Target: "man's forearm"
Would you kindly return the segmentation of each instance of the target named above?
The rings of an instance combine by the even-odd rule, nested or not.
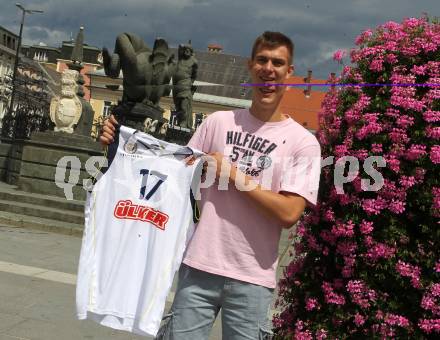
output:
[[[283,227],[289,227],[296,223],[302,215],[305,207],[305,200],[301,197],[297,195],[285,195],[273,192],[269,190],[265,190],[250,177],[241,172],[234,166],[231,167],[230,179],[235,183],[236,183],[238,190],[255,202],[257,208],[261,208],[268,216],[277,219]],[[248,186],[247,187],[251,186],[251,190],[239,190],[240,187]]]

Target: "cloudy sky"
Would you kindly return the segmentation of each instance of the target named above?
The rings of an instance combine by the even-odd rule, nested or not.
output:
[[[44,14],[34,14],[26,17],[23,39],[25,44],[35,44],[42,42],[51,46],[59,46],[62,40],[68,40],[71,35],[75,36],[80,26],[85,26],[85,42],[100,47],[105,46],[113,48],[115,36],[123,32],[133,32],[143,37],[150,47],[156,36],[165,37],[172,47],[191,39],[195,49],[205,50],[209,43],[217,43],[223,46],[226,53],[248,56],[255,37],[265,30],[274,30],[284,32],[295,41],[295,74],[304,75],[310,67],[315,77],[326,78],[330,72],[340,72],[340,66],[332,60],[333,52],[339,49],[349,49],[353,47],[355,37],[364,30],[390,20],[399,22],[406,17],[418,17],[425,13],[431,16],[440,16],[440,0],[299,0],[156,0],[21,0],[21,4],[27,8],[44,10]],[[21,15],[15,4],[18,0],[1,0],[0,25],[18,33]]]

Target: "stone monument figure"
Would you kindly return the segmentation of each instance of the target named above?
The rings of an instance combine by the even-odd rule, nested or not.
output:
[[[62,86],[61,97],[53,97],[50,108],[50,116],[55,125],[54,131],[60,131],[68,133],[74,133],[85,136],[90,137],[93,122],[94,112],[90,103],[84,99],[84,92],[83,87],[84,83],[84,79],[80,72],[83,68],[83,55],[84,27],[81,27],[77,35],[71,56],[71,62],[67,63],[68,69],[64,70],[61,76],[61,84]]]
[[[61,78],[61,97],[56,96],[52,100],[50,106],[50,117],[53,123],[55,124],[54,131],[58,132],[58,131],[70,133],[74,132],[73,126],[77,124],[80,118],[82,110],[82,106],[81,102],[76,94],[77,90],[77,81],[79,74],[77,71],[67,69],[63,71]]]
[[[161,38],[156,39],[152,50],[148,47],[140,37],[130,33],[122,33],[117,37],[113,55],[105,47],[102,51],[105,74],[116,79],[122,70],[123,76],[123,94],[122,99],[113,111],[117,118],[121,123],[140,130],[144,130],[144,123],[147,118],[158,122],[154,125],[159,125],[159,129],[166,121],[163,117],[164,110],[159,106],[160,97],[170,94],[171,89],[169,84],[175,67],[174,56],[169,50],[167,42]]]
[[[193,127],[192,98],[196,88],[193,84],[196,78],[198,66],[193,50],[190,44],[185,44],[183,45],[179,45],[178,50],[178,60],[175,71],[173,75],[173,100],[178,116],[178,125],[185,128],[192,129]]]

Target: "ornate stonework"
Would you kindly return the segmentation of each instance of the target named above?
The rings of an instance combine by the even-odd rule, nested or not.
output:
[[[66,70],[62,72],[61,80],[62,86],[61,97],[57,96],[52,99],[50,107],[50,117],[55,126],[54,131],[58,132],[58,131],[70,133],[73,133],[74,127],[78,122],[81,116],[82,108],[81,102],[76,94],[77,90],[77,82],[79,75],[78,71],[72,70]]]

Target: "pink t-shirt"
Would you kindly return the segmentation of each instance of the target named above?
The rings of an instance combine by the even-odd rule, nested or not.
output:
[[[188,145],[204,152],[221,152],[241,170],[251,176],[264,187],[275,192],[285,191],[299,194],[312,204],[316,203],[320,169],[320,147],[315,137],[307,130],[290,118],[277,122],[262,122],[250,114],[249,110],[218,111],[207,117],[194,134]],[[219,188],[219,181],[209,187],[201,190],[201,216],[195,232],[189,244],[183,263],[203,271],[271,288],[276,287],[275,272],[278,260],[278,245],[282,227],[279,223],[263,214],[247,195],[237,190],[234,182],[230,181],[227,188]]]

